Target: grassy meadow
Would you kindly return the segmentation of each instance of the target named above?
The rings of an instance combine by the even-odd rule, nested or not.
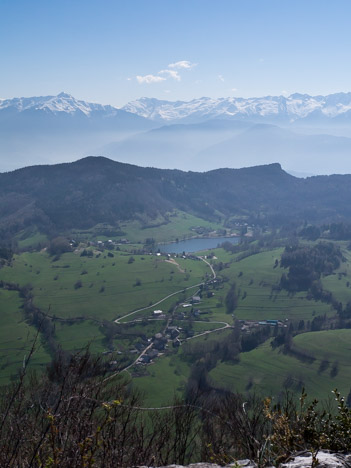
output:
[[[101,354],[111,347],[131,362],[135,355],[129,354],[141,335],[151,337],[165,329],[169,316],[168,311],[179,301],[188,302],[199,289],[191,287],[211,278],[210,268],[202,261],[178,257],[171,260],[166,256],[132,254],[132,245],[122,245],[121,250],[99,251],[91,246],[92,256],[81,256],[82,248],[61,255],[59,259],[49,256],[46,250],[15,255],[11,264],[0,269],[0,280],[22,286],[31,285],[34,305],[60,320],[55,320],[55,339],[64,350],[75,352],[89,345],[92,352]],[[202,292],[201,303],[185,308],[180,305],[176,311],[183,316],[172,323],[181,328],[180,339],[185,340],[192,333],[190,343],[212,340],[220,342],[231,330],[213,331],[222,326],[221,321],[233,326],[234,318],[253,322],[277,318],[289,327],[292,322],[295,328],[301,320],[308,321],[319,315],[334,316],[335,312],[328,303],[308,299],[306,291],[292,294],[277,287],[284,269],[277,265],[284,248],[267,249],[248,256],[218,248],[198,254],[206,256],[216,270],[218,281],[209,285]],[[240,354],[240,363],[219,362],[209,375],[215,386],[244,392],[250,389],[267,394],[288,388],[298,393],[303,385],[316,396],[324,397],[334,386],[348,394],[351,370],[347,360],[351,330],[332,330],[327,332],[309,332],[294,337],[293,341],[295,349],[308,350],[314,357],[304,362],[293,354],[283,354],[280,349],[273,350],[269,340],[252,351]],[[136,366],[132,372],[134,385],[145,394],[146,403],[153,405],[165,404],[184,390],[191,367],[184,354],[187,348],[184,344],[176,350],[169,343],[164,354],[148,366]],[[24,320],[22,301],[17,292],[0,289],[1,344],[0,359],[1,372],[0,384],[8,382],[20,367],[36,332]],[[176,219],[165,225],[140,229],[140,222],[128,223],[120,227],[133,242],[144,242],[147,236],[162,241],[193,234],[192,227],[200,225],[215,229],[216,225],[178,212]],[[336,298],[345,304],[349,301],[351,276],[351,253],[340,243],[346,260],[334,274],[321,278],[324,288],[333,292]],[[111,322],[130,313],[146,308],[119,321],[122,332],[107,344],[102,327],[104,321]],[[225,299],[230,287],[235,282],[238,300],[234,315],[227,313]],[[51,359],[39,340],[32,366],[39,369]],[[155,308],[166,312],[166,318],[155,320],[152,313]],[[338,372],[331,377],[331,371],[337,361]],[[195,337],[206,331],[212,331],[209,335]],[[158,305],[159,300],[173,295]]]
[[[306,351],[311,355],[312,359],[299,359],[293,355],[284,353],[279,349],[273,350],[269,340],[256,349],[240,355],[240,362],[236,364],[220,363],[210,373],[211,379],[216,386],[242,392],[253,390],[263,395],[276,395],[278,389],[283,392],[287,390],[299,393],[304,386],[309,395],[321,399],[328,398],[332,389],[337,388],[343,395],[347,396],[351,388],[351,363],[350,359],[351,337],[351,330],[327,330],[329,331],[311,332],[296,336],[293,340],[297,350]],[[337,368],[336,374],[331,371],[336,364]]]
[[[81,257],[78,252],[63,254],[58,261],[54,261],[46,252],[25,253],[14,257],[13,264],[0,270],[0,280],[17,283],[21,285],[31,284],[33,288],[34,303],[44,311],[61,318],[70,318],[83,317],[88,319],[92,318],[98,320],[113,320],[139,308],[148,306],[168,295],[203,281],[208,268],[203,262],[183,259],[179,259],[179,267],[160,258],[152,255],[134,255],[113,251],[113,257],[109,257],[107,252],[93,257]]]
[[[207,307],[211,312],[210,318],[214,320],[228,321],[225,305],[225,298],[230,286],[234,281],[238,298],[238,304],[235,310],[235,317],[242,320],[250,320],[259,321],[273,319],[285,321],[311,320],[315,315],[334,314],[329,304],[307,299],[305,291],[293,295],[283,290],[279,291],[275,289],[278,285],[284,269],[279,267],[274,268],[275,261],[279,259],[283,249],[279,248],[273,250],[261,252],[239,260],[238,254],[229,254],[222,249],[214,249],[216,259],[209,260],[214,266],[220,262],[226,266],[218,272],[218,276],[224,276],[227,280],[215,294],[212,298],[203,300],[201,306],[204,311]]]
[[[81,239],[89,240],[98,239],[102,241],[106,241],[110,239],[117,241],[123,238],[127,238],[132,243],[143,243],[148,239],[153,239],[157,242],[168,242],[193,237],[197,235],[193,228],[202,227],[209,231],[214,231],[218,229],[223,229],[222,223],[210,222],[179,210],[169,214],[168,218],[160,217],[152,220],[148,219],[143,219],[125,222],[122,222],[119,227],[119,231],[114,228],[106,226],[100,226],[87,230],[73,231],[72,236]],[[107,235],[106,231],[110,231]]]
[[[34,341],[36,337],[36,333],[35,329],[26,323],[21,308],[21,300],[17,292],[0,289],[0,385],[7,383],[12,379],[18,375],[18,371],[22,368],[24,360],[28,357]],[[36,341],[36,350],[31,362],[31,368],[39,370],[48,363],[51,359],[39,337]]]

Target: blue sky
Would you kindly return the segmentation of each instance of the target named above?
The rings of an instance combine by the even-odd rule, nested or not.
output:
[[[350,30],[351,4],[349,0],[110,0],[0,0],[0,98],[55,94],[65,91],[81,99],[120,106],[131,100],[144,96],[170,100],[189,100],[196,97],[255,96],[301,93],[324,94],[351,90],[351,34]]]

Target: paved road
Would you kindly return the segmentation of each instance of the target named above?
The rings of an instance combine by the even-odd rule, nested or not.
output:
[[[153,304],[139,309],[131,312],[121,317],[117,318],[114,322],[116,323],[120,323],[120,321],[126,318],[136,314],[142,311],[147,310],[156,306],[160,304],[171,297],[172,297],[183,292],[194,288],[199,287],[205,284],[206,283],[202,282],[195,285],[185,288],[184,288],[173,293],[168,295],[157,302]],[[210,268],[214,279],[216,278],[216,274],[211,264],[202,257],[198,255],[198,258],[207,264]]]
[[[120,323],[120,321],[137,313],[154,307],[160,304],[171,297],[193,288],[199,287],[204,284],[203,282],[198,284],[197,284],[177,291],[163,298],[157,302],[153,304],[146,307],[141,308],[116,319],[114,322],[116,323]]]
[[[191,337],[186,338],[182,341],[188,341],[192,339],[198,338],[198,337],[206,335],[212,333],[229,328],[231,328],[233,327],[229,324],[225,322],[200,322],[203,323],[221,323],[225,325],[222,327],[211,330],[208,330],[202,333],[195,335]]]
[[[204,262],[210,267],[213,277],[213,280],[216,279],[216,274],[211,264],[206,260],[204,258],[200,256],[196,257],[200,259]]]
[[[136,310],[116,319],[114,322],[118,324],[120,321],[137,313],[154,307],[160,304],[171,297],[191,289],[202,286],[206,282],[202,282],[197,284],[180,290],[168,295],[157,302],[149,306]],[[122,372],[127,371],[132,367],[139,361],[141,357],[147,353],[147,351],[153,347],[153,343],[150,343],[132,363],[123,369],[116,372],[112,374],[103,381],[106,381],[111,379]],[[224,329],[232,327],[228,323],[224,322],[207,322],[208,323],[216,323],[223,324],[224,326],[213,330],[209,330],[200,334],[188,338],[182,341],[186,341],[192,339],[211,333]],[[204,262],[210,267],[213,278],[211,279],[216,279],[216,274],[211,264],[201,256],[197,257]],[[166,324],[165,331],[168,326],[170,321],[169,317]],[[198,322],[205,323],[205,322],[197,321]]]

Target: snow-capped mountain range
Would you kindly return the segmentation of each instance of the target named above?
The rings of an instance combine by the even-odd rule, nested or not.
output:
[[[56,96],[48,96],[6,99],[0,100],[0,110],[11,109],[20,112],[31,110],[45,111],[48,112],[57,113],[61,112],[69,114],[82,113],[87,116],[91,115],[94,112],[101,112],[113,116],[117,114],[119,110],[116,108],[108,105],[106,106],[75,99],[74,97],[66,93],[62,92]]]
[[[124,110],[152,120],[161,121],[171,121],[221,118],[228,119],[236,119],[265,120],[269,121],[278,120],[285,122],[293,122],[300,119],[305,119],[309,117],[326,119],[345,118],[351,118],[351,93],[340,93],[324,96],[313,96],[295,93],[287,97],[283,96],[270,96],[255,98],[240,98],[232,97],[215,99],[206,97],[192,100],[187,102],[181,101],[174,102],[159,100],[152,98],[142,98],[129,103],[123,107]]]
[[[157,122],[171,123],[180,122],[195,122],[210,119],[238,119],[258,121],[290,123],[306,119],[319,121],[338,120],[347,120],[351,118],[351,93],[340,93],[323,96],[313,96],[295,93],[287,97],[283,96],[270,96],[254,98],[244,98],[230,97],[217,99],[205,97],[188,101],[168,101],[145,97],[131,102],[120,108],[78,100],[66,93],[62,92],[56,96],[50,96],[6,99],[0,100],[0,112],[5,110],[18,112],[31,111],[43,111],[47,113],[56,114],[84,115],[90,117],[99,114],[105,117],[114,117],[125,113],[132,114]]]
[[[204,98],[174,102],[143,97],[120,108],[78,100],[66,93],[61,93],[56,96],[49,96],[6,99],[0,100],[0,172],[34,164],[43,164],[70,161],[89,155],[102,155],[120,161],[139,165],[200,171],[224,167],[239,167],[280,162],[285,169],[297,172],[325,174],[351,172],[351,93],[341,93],[324,96],[310,96],[306,94],[293,94],[289,96],[270,96],[258,98]]]

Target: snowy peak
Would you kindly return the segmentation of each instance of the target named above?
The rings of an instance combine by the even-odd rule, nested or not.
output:
[[[88,116],[95,112],[100,112],[107,113],[111,115],[118,113],[118,109],[111,106],[104,106],[99,104],[91,103],[75,99],[72,95],[62,92],[56,96],[47,96],[24,98],[19,98],[7,99],[0,101],[0,110],[5,109],[10,109],[18,111],[16,112],[33,111],[44,111],[50,113],[57,114],[62,113],[75,115],[73,114],[81,113]]]
[[[175,121],[185,119],[233,118],[240,119],[254,119],[292,122],[311,117],[317,117],[331,119],[338,117],[345,117],[351,109],[351,93],[339,93],[326,96],[314,96],[296,93],[289,96],[268,96],[256,98],[240,98],[232,97],[215,99],[204,97],[190,101],[179,101],[173,102],[147,98],[143,98],[129,103],[122,108],[129,112],[137,114],[146,118],[158,121]]]
[[[86,102],[75,98],[66,92],[62,92],[55,96],[48,96],[6,99],[0,100],[0,112],[6,110],[13,113],[32,112],[37,111],[59,116],[80,116],[89,118],[125,116],[136,118],[141,117],[159,124],[180,122],[185,123],[196,123],[211,119],[237,120],[279,124],[288,124],[296,122],[311,122],[315,121],[332,122],[345,122],[351,120],[351,93],[338,93],[325,96],[312,96],[305,94],[296,93],[289,96],[272,96],[245,98],[232,97],[222,98],[215,98],[203,97],[189,101],[169,101],[146,97],[130,102],[120,109],[112,106]]]

